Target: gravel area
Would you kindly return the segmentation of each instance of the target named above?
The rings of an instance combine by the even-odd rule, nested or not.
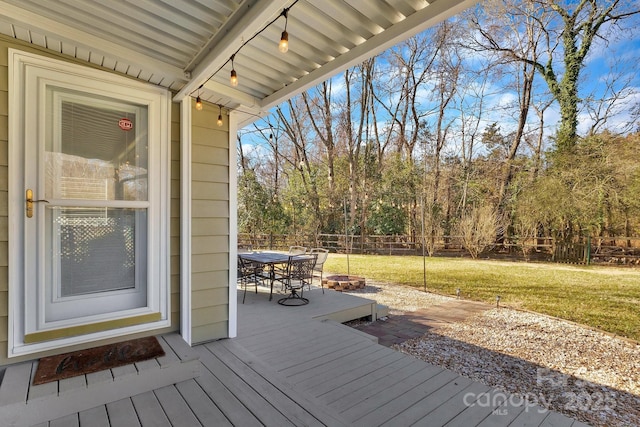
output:
[[[446,325],[417,339],[411,339],[393,348],[439,366],[452,370],[467,377],[594,426],[640,426],[640,344],[569,322],[543,315],[504,308],[495,308],[469,318],[463,322]],[[348,292],[374,298],[380,303],[390,307],[390,315],[413,311],[450,300],[450,297],[427,293],[408,287],[368,281],[365,289]]]

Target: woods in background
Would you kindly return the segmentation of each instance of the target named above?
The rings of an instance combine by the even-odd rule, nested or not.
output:
[[[370,235],[405,234],[423,243],[430,254],[441,236],[460,235],[470,253],[475,257],[485,248],[511,238],[527,239],[545,235],[569,242],[578,236],[636,236],[640,233],[640,134],[635,71],[639,52],[623,52],[598,59],[607,68],[594,77],[593,49],[605,49],[633,36],[639,19],[633,2],[615,1],[562,3],[548,0],[486,2],[477,8],[418,35],[279,106],[272,116],[239,133],[238,221],[240,233],[343,233]]]

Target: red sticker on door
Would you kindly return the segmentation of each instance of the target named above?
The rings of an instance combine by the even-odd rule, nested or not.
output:
[[[129,131],[133,129],[133,124],[131,120],[126,118],[123,118],[119,120],[118,124],[121,129],[127,131]]]

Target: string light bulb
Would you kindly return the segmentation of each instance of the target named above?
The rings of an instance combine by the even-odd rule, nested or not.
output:
[[[203,108],[202,100],[201,99],[199,95],[198,95],[196,99],[196,101],[195,106],[196,110],[201,111]]]
[[[285,9],[282,13],[282,14],[285,18],[285,23],[284,30],[281,35],[281,38],[279,44],[279,51],[283,53],[287,53],[289,46],[289,36],[287,31],[286,31],[288,20],[288,9]]]
[[[220,128],[223,124],[223,121],[221,111],[221,107],[219,104],[219,115],[217,120],[217,124]]]
[[[231,65],[230,82],[233,87],[239,86],[238,85],[238,79],[237,74],[234,67],[234,62],[235,54],[231,56]]]
[[[288,51],[288,33],[287,31],[283,31],[281,37],[281,39],[279,43],[279,48],[280,52],[285,53]]]

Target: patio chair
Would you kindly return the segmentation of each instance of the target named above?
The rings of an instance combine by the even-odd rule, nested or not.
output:
[[[240,253],[244,253],[253,252],[253,248],[251,244],[248,244],[244,245],[238,245],[237,252]]]
[[[323,266],[328,256],[329,250],[322,248],[312,248],[309,253],[312,254],[316,254],[317,256],[316,262],[313,268],[313,277],[319,277],[322,291],[324,295],[324,289],[322,281],[323,277]]]
[[[259,271],[261,268],[252,263],[245,260],[239,256],[237,258],[238,262],[237,271],[237,279],[239,283],[240,283],[244,290],[242,303],[244,304],[246,296],[247,287],[249,283],[253,282],[255,286],[255,291],[257,295],[258,291],[257,287],[259,283],[260,279]]]
[[[246,267],[252,267],[257,278],[261,281],[269,278],[267,273],[266,275],[264,271],[264,265],[254,262],[244,260]],[[246,253],[250,253],[254,252],[252,244],[239,244],[237,248],[237,253],[240,254]]]
[[[285,281],[288,274],[287,269],[289,265],[278,265],[274,267],[274,272],[275,280],[281,282],[282,286],[281,290],[284,291],[285,289]],[[307,248],[303,246],[290,246],[289,248],[288,255],[299,255],[307,253]]]
[[[293,255],[304,254],[307,252],[307,248],[303,246],[290,246],[289,249],[288,254]]]
[[[278,300],[278,304],[288,306],[294,306],[305,305],[309,303],[308,299],[303,297],[304,286],[310,284],[313,274],[313,268],[316,262],[317,257],[316,253],[302,257],[298,257],[290,256],[287,265],[287,276],[285,280],[285,289],[289,290],[289,295]]]

